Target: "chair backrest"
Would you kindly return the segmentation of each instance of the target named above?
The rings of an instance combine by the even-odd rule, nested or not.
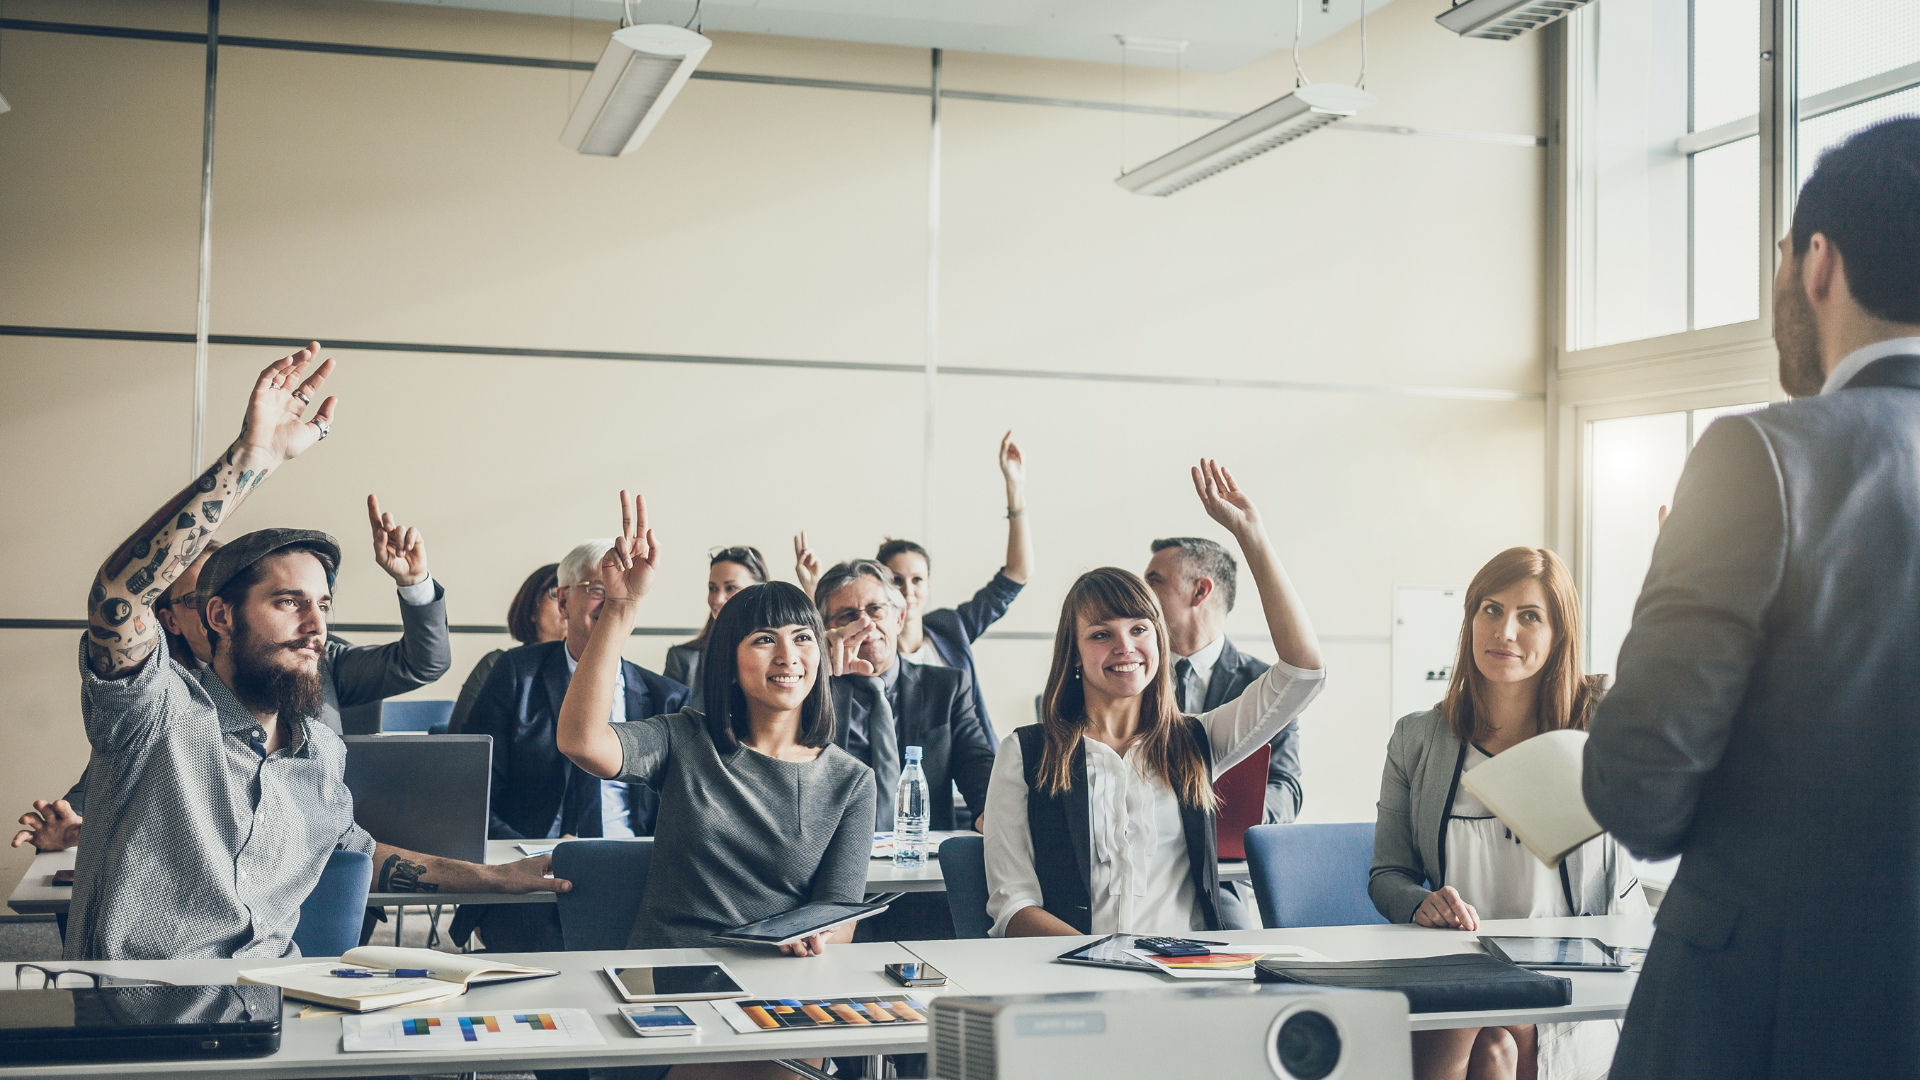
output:
[[[1232,767],[1214,782],[1214,791],[1221,801],[1216,813],[1217,858],[1245,859],[1244,835],[1248,829],[1261,824],[1265,815],[1265,801],[1272,747],[1262,744],[1246,759]]]
[[[359,945],[373,871],[371,857],[361,852],[336,848],[331,854],[315,886],[301,905],[299,921],[291,937],[303,956],[336,957]]]
[[[992,923],[986,909],[989,892],[984,867],[984,838],[979,835],[957,835],[944,840],[938,848],[938,858],[956,938],[986,938]]]
[[[1246,832],[1244,840],[1249,867],[1263,922],[1270,928],[1375,924],[1387,922],[1374,908],[1367,890],[1372,861],[1374,822],[1327,824],[1286,823],[1256,826]]]
[[[576,840],[560,843],[553,852],[552,875],[571,882],[572,889],[556,896],[563,946],[568,951],[625,950],[645,890],[653,845],[652,838],[604,840]]]
[[[382,702],[380,728],[384,732],[428,732],[436,725],[444,725],[449,721],[456,703],[452,700],[389,700]]]

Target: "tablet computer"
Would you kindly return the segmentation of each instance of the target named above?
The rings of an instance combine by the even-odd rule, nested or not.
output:
[[[1114,934],[1064,953],[1055,958],[1059,962],[1126,969],[1158,974],[1159,970],[1149,963],[1129,954],[1129,950],[1142,948],[1137,942],[1142,935]]]
[[[808,904],[780,915],[751,923],[714,935],[719,940],[740,944],[779,946],[886,911],[889,903],[845,903],[824,902]]]
[[[723,963],[608,967],[604,970],[619,995],[628,1002],[651,1002],[714,999],[745,996],[747,992]]]
[[[1479,939],[1489,954],[1519,966],[1533,969],[1552,970],[1624,971],[1629,969],[1616,954],[1616,950],[1596,938],[1584,937],[1517,937],[1483,936]]]

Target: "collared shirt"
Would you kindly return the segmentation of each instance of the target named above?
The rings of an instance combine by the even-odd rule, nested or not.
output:
[[[351,793],[344,783],[345,746],[337,735],[317,722],[293,722],[288,746],[263,757],[253,747],[264,735],[258,722],[211,669],[191,671],[169,658],[164,635],[143,663],[126,679],[102,680],[88,666],[84,639],[79,652],[83,720],[92,749],[87,826],[81,833],[65,955],[70,961],[298,955],[291,939],[303,903],[336,847],[374,854],[375,840],[354,823]]]
[[[628,787],[625,783],[612,780],[600,780],[602,819],[602,838],[628,838],[636,835],[632,830]],[[624,662],[616,668],[616,679],[609,723],[625,723]],[[566,659],[570,680],[576,670],[578,662],[563,644],[562,652]],[[565,800],[549,833],[551,838],[561,835],[561,817],[565,812]]]
[[[920,648],[910,653],[900,653],[898,658],[926,666],[946,667],[950,666],[938,650],[931,637],[924,637]]]
[[[1226,639],[1223,633],[1190,656],[1175,656],[1174,661],[1177,669],[1178,662],[1183,659],[1190,661],[1193,671],[1193,679],[1197,686],[1196,699],[1188,704],[1188,713],[1198,713],[1203,709],[1211,681],[1211,673],[1224,649]]]
[[[1842,389],[1870,363],[1889,356],[1900,355],[1920,355],[1920,337],[1899,337],[1876,342],[1858,349],[1847,355],[1831,372],[1823,385],[1821,393],[1826,394]]]

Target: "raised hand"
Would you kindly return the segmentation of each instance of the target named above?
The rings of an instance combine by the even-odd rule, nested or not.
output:
[[[1003,437],[999,446],[998,461],[1010,495],[1024,488],[1025,466],[1022,451],[1012,438],[1010,429]]]
[[[623,530],[600,563],[607,600],[611,602],[636,602],[644,597],[650,589],[657,565],[658,547],[648,523],[643,495],[630,496],[624,488],[620,494]]]
[[[83,820],[64,798],[51,802],[37,799],[33,804],[33,810],[20,818],[19,823],[25,827],[13,837],[11,846],[17,848],[30,843],[38,852],[59,851],[75,846]]]
[[[811,598],[821,573],[821,564],[808,545],[805,533],[803,529],[799,534],[794,537],[795,565],[796,578],[801,589]]]
[[[1239,489],[1229,470],[1212,459],[1204,459],[1191,470],[1192,479],[1203,506],[1210,517],[1239,537],[1245,530],[1260,526],[1260,515],[1250,498]]]
[[[869,617],[862,614],[857,622],[828,631],[825,651],[829,674],[870,676],[877,675],[870,661],[858,656],[860,644],[879,633],[878,625]]]
[[[291,459],[328,436],[337,398],[326,397],[311,420],[302,420],[306,410],[333,370],[334,360],[325,359],[308,375],[322,346],[316,341],[299,351],[268,366],[258,378],[249,401],[239,442],[283,461]]]
[[[373,551],[377,564],[402,587],[419,583],[428,577],[427,557],[423,539],[415,527],[409,526],[403,528],[396,523],[391,514],[381,512],[376,496],[369,494],[368,510],[372,533]]]

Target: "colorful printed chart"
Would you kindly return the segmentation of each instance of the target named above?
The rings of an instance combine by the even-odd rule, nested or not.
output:
[[[539,1012],[442,1014],[407,1017],[369,1016],[343,1016],[343,1050],[356,1052],[604,1045],[604,1039],[587,1011],[579,1009],[557,1009]]]
[[[927,1023],[925,1000],[907,995],[884,994],[853,997],[816,998],[746,999],[715,1001],[713,1006],[735,1031],[742,1034],[785,1029],[841,1029],[879,1025],[910,1025]]]

